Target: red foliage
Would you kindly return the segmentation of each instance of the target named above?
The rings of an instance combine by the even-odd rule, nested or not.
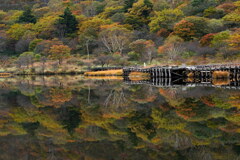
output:
[[[170,33],[167,29],[163,28],[161,29],[157,32],[157,36],[162,37],[168,37]]]
[[[235,3],[229,2],[225,3],[224,3],[218,6],[217,5],[217,9],[223,9],[226,13],[230,13],[231,12],[237,8],[234,4]]]
[[[215,33],[212,33],[205,35],[201,38],[200,43],[202,46],[209,46],[215,34],[216,36],[216,33]]]
[[[207,97],[203,97],[202,99],[201,97],[201,101],[208,106],[213,107],[215,107],[215,105],[211,100],[211,99]]]
[[[186,20],[182,20],[174,26],[174,34],[175,34],[184,39],[185,40],[189,40],[193,39],[194,36],[196,31],[195,32],[195,28],[194,24]]]

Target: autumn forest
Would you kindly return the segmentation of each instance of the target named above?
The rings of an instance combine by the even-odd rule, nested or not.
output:
[[[240,38],[240,1],[208,0],[124,0],[91,0],[87,1],[79,0],[26,0],[14,1],[2,0],[0,7],[0,52],[1,70],[5,70],[23,73],[48,72],[60,72],[83,71],[92,66],[122,66],[143,65],[143,63],[150,65],[175,65],[186,64],[191,65],[200,64],[237,62],[239,60]]]
[[[0,160],[240,160],[240,154],[240,0],[235,0],[0,0],[0,156]]]

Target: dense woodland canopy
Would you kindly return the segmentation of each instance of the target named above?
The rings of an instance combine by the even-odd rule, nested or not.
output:
[[[240,40],[240,1],[210,0],[180,0],[176,1],[172,0],[90,0],[86,1],[82,0],[23,0],[13,1],[1,0],[0,23],[0,45],[1,61],[9,61],[20,66],[29,66],[35,62],[44,63],[50,60],[57,60],[60,64],[72,58],[71,62],[80,65],[90,66],[95,65],[133,65],[145,63],[154,64],[164,63],[173,64],[180,64],[185,63],[190,64],[222,62],[239,60]]]

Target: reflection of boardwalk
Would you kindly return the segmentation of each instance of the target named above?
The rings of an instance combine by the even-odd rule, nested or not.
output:
[[[137,84],[145,84],[157,87],[169,88],[186,87],[195,87],[199,86],[204,87],[213,87],[229,89],[240,89],[240,81],[229,81],[229,83],[227,84],[220,85],[216,85],[211,81],[213,80],[208,79],[204,79],[204,81],[201,81],[200,79],[189,82],[183,79],[178,79],[174,80],[170,78],[153,78],[150,80],[136,81],[132,81],[125,79],[124,83],[132,85]]]
[[[4,78],[11,77],[13,75],[10,73],[0,72],[0,78]]]

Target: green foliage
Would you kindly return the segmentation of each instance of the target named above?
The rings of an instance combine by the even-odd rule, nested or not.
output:
[[[63,15],[60,15],[60,17],[57,21],[56,26],[60,31],[64,32],[64,34],[71,35],[75,33],[78,29],[78,21],[77,21],[75,16],[72,14],[71,10],[67,7],[65,10]]]
[[[194,24],[185,20],[183,20],[181,21],[174,26],[174,33],[178,36],[182,38],[187,41],[190,40],[192,40],[196,33],[195,26]]]
[[[71,107],[67,107],[64,115],[62,115],[63,118],[61,119],[64,130],[65,128],[71,135],[74,133],[75,127],[76,129],[79,125],[81,121],[81,115],[77,108]]]
[[[133,51],[132,51],[128,53],[129,59],[131,61],[138,61],[140,57],[140,54]]]
[[[17,40],[20,40],[24,35],[27,31],[32,30],[33,26],[34,25],[30,23],[28,24],[18,24],[18,23],[13,25],[8,29],[7,33],[9,34],[10,38]]]
[[[134,29],[139,29],[143,26],[148,24],[149,22],[149,16],[152,11],[152,3],[150,1],[146,0],[138,0],[137,2],[133,4],[132,8],[129,9],[127,15],[126,13],[126,18],[125,23],[130,24],[132,25]]]
[[[189,16],[191,17],[186,17],[185,20],[193,24],[195,26],[193,27],[195,31],[195,37],[199,38],[203,36],[204,35],[209,33],[208,23],[208,19],[201,17],[193,16]]]
[[[124,5],[125,3],[124,10],[126,13],[128,10],[128,9],[132,8],[132,7],[136,0],[124,0]]]
[[[230,31],[226,30],[228,31],[224,31],[219,33],[215,35],[214,36],[212,41],[211,42],[212,45],[216,47],[220,46],[224,46],[226,44],[226,40],[228,39],[230,35]]]
[[[149,25],[150,29],[152,32],[156,32],[163,28],[170,30],[170,31],[173,30],[173,27],[176,22],[180,20],[183,16],[183,12],[181,10],[177,9],[165,9],[162,11],[156,12],[154,17],[152,18],[150,23]]]
[[[30,8],[27,8],[19,18],[18,22],[23,23],[36,23],[37,19],[36,21],[36,17],[32,14],[32,12]]]
[[[50,57],[50,48],[54,45],[64,45],[70,48],[71,54],[84,55],[83,57],[78,56],[79,60],[84,62],[80,65],[93,65],[101,54],[112,53],[111,57],[119,52],[123,57],[110,61],[114,64],[119,65],[128,64],[127,60],[131,61],[129,65],[141,64],[149,56],[149,62],[164,63],[171,61],[179,64],[184,63],[204,63],[194,59],[201,59],[205,52],[216,52],[219,58],[203,56],[204,60],[211,62],[222,61],[223,55],[230,55],[236,59],[238,55],[238,40],[238,33],[235,33],[238,29],[240,25],[239,13],[239,1],[207,0],[174,1],[158,0],[88,0],[81,1],[77,0],[51,0],[47,1],[43,0],[25,0],[15,1],[6,0],[3,4],[9,5],[7,9],[0,10],[0,51],[4,53],[18,54],[28,50],[33,51],[45,57]],[[213,39],[212,34],[221,35],[224,30],[230,30],[234,35],[224,41],[217,38]],[[188,48],[196,48],[197,42],[201,43],[197,51],[187,52]],[[19,3],[21,7],[16,10],[8,10],[11,9],[16,9]],[[31,6],[23,10],[23,5]],[[221,45],[225,45],[225,50],[221,50]],[[159,57],[156,53],[157,47],[160,54]],[[194,41],[194,43],[188,43],[183,41]],[[69,55],[64,57],[60,61],[65,60]],[[142,38],[149,42],[141,42]],[[136,42],[140,42],[135,44],[134,50],[132,46]],[[85,58],[88,58],[88,62],[85,62]],[[13,4],[17,6],[11,8]],[[129,31],[123,31],[124,28]],[[50,59],[57,60],[51,57]]]
[[[236,9],[236,10],[230,13],[223,17],[223,20],[237,23],[239,24],[240,22],[240,9]]]
[[[43,39],[34,39],[34,40],[30,42],[29,47],[29,51],[34,51],[38,43],[43,41]]]
[[[0,21],[2,21],[2,20],[6,15],[7,13],[1,10],[0,11]]]
[[[51,15],[49,16],[45,16],[39,19],[37,23],[35,24],[33,28],[36,33],[37,33],[39,37],[46,39],[52,38],[55,34],[56,30],[55,24],[58,19],[59,18],[55,15]]]
[[[210,18],[214,18],[218,19],[223,17],[225,15],[224,10],[215,8],[213,7],[211,7],[205,10],[204,11],[204,17]]]
[[[222,19],[212,19],[208,20],[207,28],[208,27],[209,28],[209,32],[212,33],[216,33],[222,31],[224,28],[224,23]]]

